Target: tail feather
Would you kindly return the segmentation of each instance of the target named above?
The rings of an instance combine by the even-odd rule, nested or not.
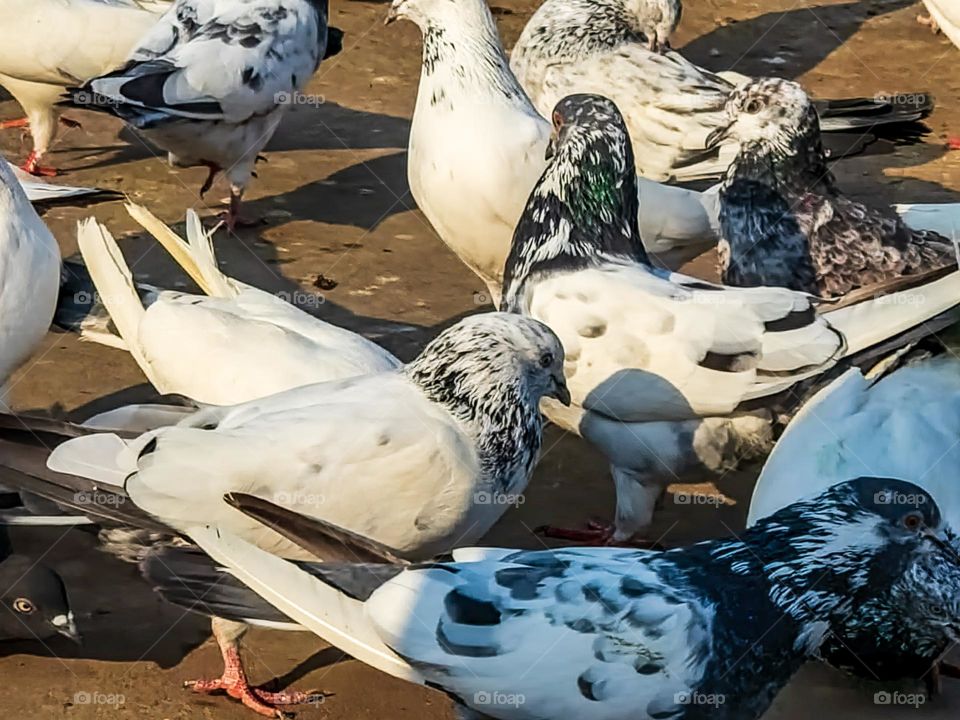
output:
[[[106,228],[92,217],[78,223],[78,243],[83,258],[100,298],[110,315],[119,335],[124,341],[129,351],[148,379],[161,392],[166,392],[162,382],[155,374],[139,343],[139,328],[146,311],[140,298],[131,272],[115,240]]]
[[[121,488],[105,484],[101,479],[94,480],[74,474],[58,472],[47,465],[51,455],[71,440],[82,444],[96,437],[103,437],[81,426],[48,419],[23,416],[0,415],[0,484],[24,492],[28,492],[51,501],[61,508],[65,508],[88,517],[170,533],[170,528],[160,523],[134,505]],[[114,435],[109,437],[121,441]]]
[[[163,547],[149,551],[140,564],[141,573],[146,580],[154,585],[154,589],[164,600],[187,610],[221,618],[248,623],[254,621],[295,624],[285,615],[242,583],[230,572],[197,549],[186,547],[179,548]]]
[[[426,679],[384,643],[366,615],[364,602],[352,598],[297,565],[263,551],[237,537],[223,531],[207,527],[195,527],[187,533],[210,556],[227,567],[235,577],[287,616],[353,657],[386,673],[411,682],[423,684]]]
[[[189,244],[146,208],[132,203],[127,203],[126,208],[131,217],[155,238],[207,296],[233,297],[233,293],[221,295],[217,292],[219,284],[225,282],[217,266],[210,237],[203,229],[198,217],[194,211],[188,211],[187,218],[188,231],[192,236]],[[207,242],[207,248],[203,248],[203,241]],[[195,242],[193,235],[198,236]]]
[[[819,100],[814,102],[821,120],[821,127],[823,131],[847,130],[885,125],[908,124],[920,121],[929,116],[934,108],[935,102],[933,96],[927,93],[898,93],[888,96],[879,96],[872,98],[852,98],[833,100]]]

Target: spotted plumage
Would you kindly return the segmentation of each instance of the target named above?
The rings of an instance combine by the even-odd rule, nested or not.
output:
[[[956,538],[931,497],[911,483],[881,478],[859,478],[783,509],[735,539],[706,542],[661,553],[609,548],[562,549],[546,551],[468,548],[454,552],[454,561],[371,572],[366,564],[351,573],[330,564],[306,566],[283,562],[231,537],[203,528],[194,535],[216,562],[201,572],[195,555],[189,569],[192,586],[215,605],[220,597],[231,612],[263,607],[255,593],[357,659],[393,675],[443,691],[465,710],[501,720],[564,720],[700,719],[747,720],[760,717],[798,668],[817,653],[825,638],[856,608],[900,585],[916,595],[960,590],[960,564],[949,544]],[[941,567],[938,577],[915,571],[918,565]],[[902,496],[922,499],[910,507],[891,501]],[[230,574],[251,588],[243,599]],[[936,617],[929,611],[916,619],[929,622]]]
[[[705,138],[724,121],[724,105],[731,91],[750,79],[733,73],[714,73],[700,67],[673,51],[651,52],[648,32],[656,32],[658,39],[662,30],[651,31],[651,18],[658,17],[658,9],[669,8],[662,14],[664,33],[673,16],[669,2],[646,0],[545,0],[530,19],[511,53],[511,66],[536,107],[545,116],[560,99],[572,93],[594,93],[613,99],[625,116],[635,150],[639,175],[654,180],[693,180],[721,176],[737,150],[733,142],[705,149]],[[856,148],[864,147],[865,129],[877,125],[906,123],[924,118],[933,107],[928,97],[914,93],[915,102],[902,104],[872,98],[817,102],[826,130],[843,132],[856,131]],[[850,151],[850,137],[837,140],[837,153]]]
[[[732,93],[727,104],[727,127],[718,131],[713,139],[728,138],[741,146],[722,183],[719,250],[723,282],[739,286],[777,285],[828,297],[840,296],[864,286],[957,263],[952,241],[934,232],[910,230],[897,215],[876,210],[842,195],[828,166],[820,139],[820,124],[815,109],[800,86],[786,80],[768,79],[750,83]]]
[[[206,166],[211,173],[201,193],[205,192],[216,173],[224,172],[231,183],[231,207],[228,224],[236,222],[243,193],[252,175],[256,159],[278,127],[281,118],[314,73],[325,54],[327,39],[327,0],[177,0],[171,9],[153,26],[122,68],[91,80],[69,91],[68,104],[116,115],[166,152],[173,166]]]

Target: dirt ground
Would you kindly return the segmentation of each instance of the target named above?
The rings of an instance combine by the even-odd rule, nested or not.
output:
[[[324,318],[367,334],[407,359],[441,327],[483,305],[483,285],[441,243],[408,195],[405,149],[420,69],[420,36],[411,24],[383,27],[384,4],[334,0],[330,21],[346,31],[343,53],[323,65],[308,91],[326,97],[324,105],[295,107],[277,133],[249,193],[249,210],[267,217],[268,226],[218,238],[217,250],[228,273],[264,288],[294,293],[300,304]],[[687,3],[676,46],[708,68],[799,78],[813,94],[825,97],[932,90],[939,101],[925,142],[884,155],[842,161],[835,169],[846,191],[874,202],[954,201],[960,181],[960,153],[946,152],[945,139],[960,132],[960,51],[914,21],[922,7],[908,0],[841,2],[701,0]],[[8,690],[0,696],[0,715],[9,717],[249,719],[249,712],[227,698],[194,696],[180,688],[184,679],[218,673],[222,665],[205,620],[162,604],[131,568],[98,552],[92,533],[32,528],[14,533],[16,548],[45,557],[68,580],[86,643],[79,648],[62,641],[4,645],[0,671]],[[451,705],[444,696],[400,683],[356,663],[308,634],[256,631],[247,636],[246,653],[253,679],[332,693],[322,705],[301,709],[302,718],[451,718]],[[172,223],[180,223],[188,206],[212,214],[196,197],[204,170],[173,170],[111,119],[78,112],[85,128],[66,131],[49,160],[67,172],[62,181],[119,189]],[[125,354],[54,333],[16,380],[16,408],[81,414],[125,400],[149,398],[151,392],[133,361]],[[589,516],[608,518],[613,508],[612,488],[603,459],[579,441],[550,430],[543,460],[522,507],[506,515],[489,537],[489,544],[540,547],[530,529],[545,522],[576,523]],[[960,682],[946,680],[942,696],[920,707],[876,705],[873,685],[852,681],[824,667],[810,666],[783,692],[768,718],[947,718],[960,707]],[[135,231],[119,202],[58,208],[44,214],[68,257],[75,252],[74,222],[92,213],[114,230],[139,278],[168,287],[189,287],[162,251]],[[743,526],[754,474],[744,470],[718,483],[728,500],[719,506],[681,506],[666,499],[653,533],[669,545],[730,533]],[[535,0],[496,0],[495,12],[509,48],[536,4]],[[0,135],[0,151],[20,161],[25,152],[15,131]],[[696,273],[711,275],[714,261],[709,253],[690,266]],[[19,116],[16,104],[0,103],[1,119]],[[217,201],[227,190],[218,185],[207,199]]]

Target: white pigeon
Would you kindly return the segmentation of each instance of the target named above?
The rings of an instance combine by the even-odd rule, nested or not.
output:
[[[424,36],[423,64],[409,142],[408,175],[412,196],[444,242],[486,283],[495,302],[500,293],[500,280],[512,233],[528,196],[545,165],[544,155],[551,126],[535,109],[510,70],[494,21],[484,0],[394,0],[387,19],[407,18],[419,26]],[[641,180],[639,186],[641,235],[649,252],[660,255],[675,247],[707,245],[715,240],[715,226],[718,209],[716,191],[702,194]]]
[[[61,257],[57,241],[35,211],[10,166],[0,158],[0,405],[5,404],[6,386],[12,373],[31,356],[49,329],[56,307],[60,283]]]
[[[115,114],[168,154],[171,166],[206,166],[210,173],[200,192],[205,195],[217,173],[224,172],[230,184],[230,204],[226,224],[232,229],[237,225],[243,193],[252,175],[257,157],[272,137],[293,98],[303,90],[324,57],[327,41],[327,0],[176,0],[174,5],[146,35],[120,70],[94,78],[72,90],[70,102],[77,107]]]
[[[295,387],[399,368],[401,362],[385,349],[355,333],[315,318],[279,297],[226,276],[218,269],[210,232],[204,230],[194,210],[187,213],[187,243],[143,207],[128,204],[127,210],[167,248],[208,295],[204,296],[174,291],[143,292],[135,283],[116,242],[106,228],[91,218],[79,224],[78,243],[87,269],[120,337],[94,334],[87,338],[128,349],[156,389],[163,394],[180,394],[204,404],[231,405],[271,395]]]
[[[121,65],[138,42],[170,6],[168,0],[4,0],[0,5],[0,83],[22,107],[26,115],[26,119],[0,123],[0,128],[29,127],[33,142],[32,150],[22,168],[31,174],[55,175],[55,170],[40,164],[55,138],[60,123],[76,126],[76,122],[61,119],[56,105],[68,88],[110,71]]]
[[[922,22],[929,25],[935,30],[943,31],[955,46],[960,47],[960,4],[955,0],[922,0],[929,13],[929,18],[917,18]]]
[[[634,146],[639,175],[653,180],[684,181],[713,178],[722,174],[736,153],[736,143],[730,140],[718,147],[705,150],[707,136],[724,123],[724,103],[743,76],[721,76],[689,62],[676,52],[652,53],[644,33],[648,25],[649,11],[645,3],[634,0],[546,0],[531,17],[511,53],[511,68],[541,114],[547,115],[561,98],[574,93],[595,93],[611,98],[625,116]],[[932,100],[924,93],[912,93],[908,103],[869,98],[817,102],[824,131],[856,132],[856,140],[862,141],[868,129],[878,125],[907,123],[922,119],[932,110]],[[834,148],[842,154],[848,151],[849,141]]]
[[[322,518],[386,544],[411,557],[425,558],[480,539],[525,489],[539,453],[543,420],[538,405],[544,395],[570,402],[563,374],[563,350],[554,333],[537,321],[510,314],[494,313],[470,316],[438,335],[413,362],[398,370],[303,387],[232,407],[202,409],[179,423],[124,442],[116,434],[90,434],[61,443],[48,458],[49,480],[76,475],[95,481],[95,486],[120,485],[139,508],[176,531],[211,521],[271,552],[287,557],[303,557],[302,549],[225,504],[224,493],[249,493],[312,516]],[[225,690],[261,711],[265,704],[245,683],[235,646],[244,626],[216,623],[214,628],[228,664],[222,680],[199,682],[197,690]],[[4,452],[7,468],[17,460],[15,448]]]
[[[667,483],[708,477],[733,468],[743,459],[761,456],[772,446],[772,407],[782,406],[784,398],[776,396],[802,380],[820,375],[841,360],[905,332],[954,307],[960,300],[960,271],[903,291],[900,295],[866,296],[833,309],[807,294],[776,287],[731,288],[653,269],[638,238],[632,150],[623,120],[612,101],[598,96],[578,95],[564,99],[554,111],[553,158],[534,191],[518,227],[506,269],[502,308],[539,319],[556,332],[565,346],[567,378],[573,402],[568,409],[545,404],[547,416],[563,428],[578,433],[602,450],[610,462],[617,493],[616,525],[590,533],[560,533],[572,539],[624,541],[650,524],[656,500]]]

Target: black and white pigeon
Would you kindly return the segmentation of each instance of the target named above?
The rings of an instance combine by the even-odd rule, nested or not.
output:
[[[511,53],[511,67],[538,110],[546,116],[560,99],[572,93],[594,93],[612,98],[624,114],[634,145],[640,175],[649,179],[687,181],[721,176],[737,150],[733,140],[704,151],[706,137],[724,122],[724,106],[731,92],[751,79],[734,73],[713,73],[694,64],[675,51],[651,52],[647,36],[647,4],[636,0],[546,0],[531,17]],[[824,131],[856,132],[854,147],[861,148],[872,127],[884,125],[897,126],[921,120],[932,111],[933,99],[921,93],[912,93],[904,101],[869,98],[818,101]],[[838,154],[849,151],[851,138],[845,136],[837,141]],[[915,124],[903,130],[911,137],[917,136],[918,128]]]
[[[573,402],[568,409],[546,401],[543,407],[550,420],[596,445],[610,462],[617,493],[615,526],[587,533],[562,533],[565,537],[589,541],[624,541],[649,526],[657,499],[668,483],[714,478],[746,459],[763,456],[773,444],[772,417],[795,409],[794,385],[815,379],[841,361],[852,362],[864,351],[923,325],[960,304],[960,271],[908,287],[884,286],[884,296],[867,295],[836,310],[808,294],[777,287],[732,288],[653,268],[639,240],[632,147],[622,117],[611,100],[591,95],[576,95],[563,99],[553,111],[554,133],[550,146],[551,160],[534,190],[516,230],[504,274],[502,308],[541,320],[557,333],[566,351],[565,370]],[[897,302],[896,291],[909,292],[909,302]]]
[[[467,718],[621,720],[644,718],[747,720],[760,717],[793,675],[854,610],[900,586],[910,590],[904,601],[918,608],[917,622],[938,623],[940,618],[923,599],[960,591],[960,561],[951,546],[957,538],[929,494],[907,481],[863,477],[836,486],[809,500],[784,508],[735,539],[714,540],[660,553],[611,548],[593,548],[529,551],[470,548],[454,552],[454,561],[415,565],[340,563],[297,566],[212,527],[198,529],[191,535],[213,559],[204,573],[200,556],[187,550],[189,562],[172,562],[169,552],[147,573],[163,594],[189,608],[243,615],[266,612],[260,600],[243,595],[239,580],[280,611],[272,620],[293,619],[352,656],[393,676],[441,690],[454,700]],[[255,512],[308,547],[330,529],[316,530],[275,508],[258,507]],[[370,557],[370,543],[353,548],[358,558]],[[184,567],[186,578],[178,582],[177,567]],[[938,567],[935,577],[918,569]]]
[[[555,335],[540,322],[504,312],[470,316],[438,335],[412,362],[398,370],[306,386],[234,406],[204,408],[178,423],[133,438],[19,418],[3,425],[0,482],[31,491],[79,511],[154,530],[182,533],[211,522],[283,557],[305,557],[297,546],[232,509],[222,500],[224,493],[245,492],[329,521],[392,546],[405,556],[423,559],[448,551],[456,544],[477,542],[526,489],[539,453],[543,420],[538,407],[544,395],[569,403],[563,372],[563,349]],[[247,626],[218,621],[213,626],[227,665],[221,679],[192,684],[199,691],[224,690],[260,713],[276,715],[275,705],[310,700],[304,693],[271,694],[249,687],[240,662],[238,640]],[[129,496],[136,512],[126,521],[128,503],[114,499]],[[104,504],[76,500],[106,495]]]
[[[168,154],[171,166],[206,166],[210,173],[200,192],[203,196],[218,173],[224,172],[230,184],[230,206],[226,221],[231,230],[238,221],[241,201],[259,155],[273,135],[293,98],[302,91],[324,57],[327,40],[327,0],[177,0],[139,44],[124,66],[69,91],[68,104],[116,115]]]
[[[958,257],[951,240],[933,231],[911,230],[897,214],[876,210],[841,194],[823,151],[818,114],[803,89],[796,83],[776,78],[751,81],[733,92],[726,103],[726,125],[713,132],[711,144],[732,138],[740,148],[721,185],[719,256],[723,281],[736,286],[777,285],[828,297],[840,297],[860,287],[957,264]]]
[[[34,559],[13,552],[9,537],[5,529],[0,526],[0,641],[13,640],[43,640],[60,635],[79,643],[80,637],[62,578],[54,570]]]
[[[960,523],[960,404],[960,361],[952,354],[923,346],[924,352],[934,352],[937,356],[907,363],[903,358],[886,371],[868,376],[853,368],[815,395],[793,418],[765,464],[751,499],[748,522],[753,524],[796,501],[810,497],[865,473],[912,479],[936,500],[947,523]],[[857,608],[837,628],[821,649],[822,658],[833,665],[871,680],[922,679],[935,690],[939,661],[960,637],[960,596],[946,584],[939,583],[950,570],[936,563],[919,563],[910,575],[929,577],[930,591],[914,597],[910,576],[895,584],[890,591]]]

